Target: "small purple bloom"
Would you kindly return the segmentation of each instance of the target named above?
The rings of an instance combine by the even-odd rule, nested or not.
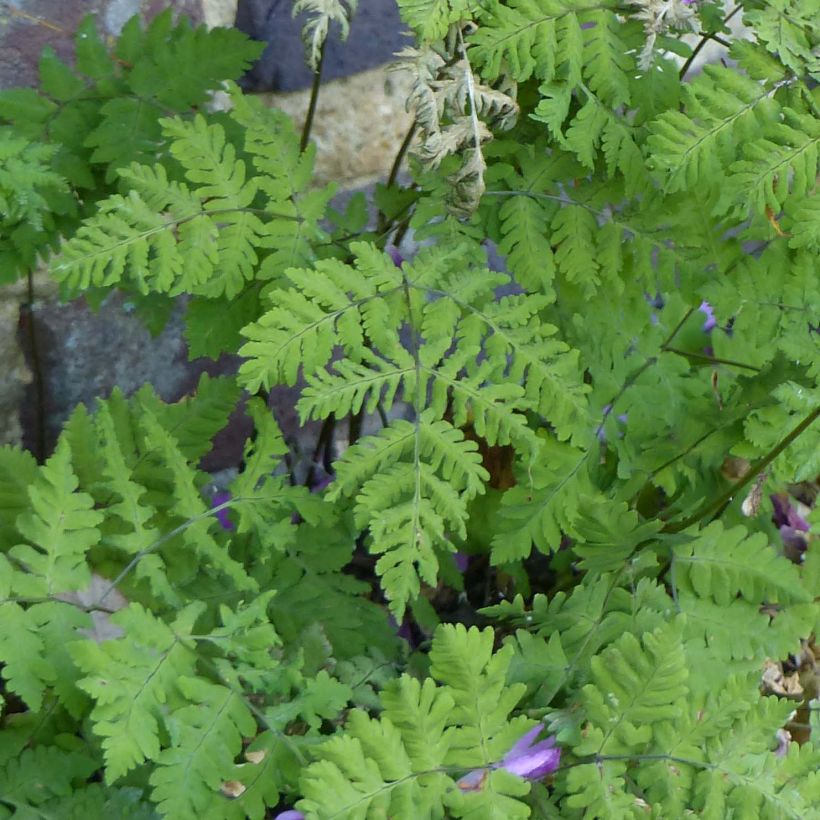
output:
[[[461,574],[464,574],[468,568],[470,561],[470,556],[464,552],[458,551],[453,555],[456,567]]]
[[[705,315],[706,319],[702,326],[703,332],[708,333],[718,325],[714,315],[713,309],[707,301],[703,301],[698,310]]]
[[[540,723],[524,735],[505,756],[497,767],[503,768],[512,773],[533,780],[537,780],[554,771],[558,768],[560,761],[560,749],[555,748],[555,737],[549,737],[534,744],[543,727]]]
[[[543,727],[540,723],[522,736],[509,751],[500,762],[492,765],[490,769],[504,769],[511,773],[530,780],[538,780],[555,771],[560,763],[560,749],[555,747],[555,738],[551,737],[535,742]],[[476,791],[482,789],[488,774],[488,769],[475,769],[460,778],[457,784],[461,791]]]
[[[215,509],[215,516],[224,530],[231,531],[235,529],[234,523],[230,520],[227,508]],[[218,508],[230,501],[231,497],[231,493],[226,491],[219,491],[213,494],[212,503],[212,508]]]
[[[297,810],[287,810],[280,813],[273,820],[305,820],[304,814]]]
[[[386,248],[389,255],[396,266],[397,267],[401,268],[404,262],[404,258],[396,247],[391,245]]]

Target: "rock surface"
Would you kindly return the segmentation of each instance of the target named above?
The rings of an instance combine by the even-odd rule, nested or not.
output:
[[[239,0],[235,26],[255,39],[266,41],[269,45],[258,63],[245,79],[245,89],[253,91],[293,91],[309,87],[312,81],[312,74],[305,64],[303,57],[304,51],[300,34],[306,14],[294,19],[292,15],[293,0]],[[339,79],[391,62],[395,53],[410,42],[403,32],[406,28],[400,18],[395,0],[360,0],[352,17],[348,41],[340,42],[338,26],[332,25],[327,43],[322,75],[325,80]]]
[[[20,309],[26,298],[22,282],[0,292],[0,443],[23,443],[35,452],[50,450],[65,419],[80,401],[91,406],[96,396],[106,396],[118,385],[127,395],[149,381],[165,400],[173,401],[192,390],[203,369],[213,374],[235,370],[236,359],[189,362],[182,332],[182,307],[178,309],[163,332],[153,339],[125,300],[113,294],[95,314],[82,302],[60,304],[50,281],[43,276],[36,281],[34,310]],[[336,181],[343,188],[359,188],[386,174],[411,121],[403,107],[406,91],[406,77],[387,73],[383,67],[328,83],[321,91],[312,134],[317,146],[317,182]],[[72,60],[72,31],[87,12],[96,13],[102,30],[113,37],[134,12],[150,17],[169,5],[166,0],[17,0],[0,11],[0,87],[36,85],[38,56],[45,45],[51,45],[63,59]],[[326,80],[384,62],[403,44],[394,0],[365,0],[356,14],[347,46],[332,36],[323,73]],[[270,38],[269,56],[250,83],[270,87],[258,77],[277,75],[276,88],[304,88],[310,85],[297,23],[290,20],[291,1],[240,3],[250,33]],[[283,428],[301,459],[310,458],[319,426],[300,427],[295,411],[296,392],[283,388],[274,391],[270,401]],[[214,471],[237,464],[249,428],[240,411],[220,437],[204,466]],[[208,25],[230,25],[237,13],[236,0],[186,0],[170,3],[174,9]],[[309,90],[265,95],[266,101],[292,115],[300,126],[307,110]],[[42,391],[32,373],[31,318],[40,360],[35,370],[41,379]]]

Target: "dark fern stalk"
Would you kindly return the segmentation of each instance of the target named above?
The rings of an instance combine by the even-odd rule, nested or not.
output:
[[[326,47],[326,40],[323,40],[319,52],[319,57],[315,71],[313,73],[313,78],[308,107],[305,118],[301,135],[300,144],[300,148],[303,152],[308,146],[320,90],[322,69],[325,57]]]

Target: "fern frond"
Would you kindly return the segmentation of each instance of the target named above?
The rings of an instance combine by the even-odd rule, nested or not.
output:
[[[39,711],[42,705],[44,693],[57,680],[57,671],[46,655],[46,643],[39,629],[40,624],[34,614],[13,601],[5,600],[0,603],[0,659],[3,663],[2,676],[10,691],[18,695],[31,710]],[[9,580],[13,577],[13,571],[5,556],[0,556],[0,569]],[[2,591],[4,599],[9,597],[9,588],[5,582]]]
[[[786,208],[786,212],[789,222],[789,246],[798,249],[805,249],[810,252],[817,252],[820,248],[820,197],[814,195],[788,202]]]
[[[175,684],[186,701],[186,705],[172,713],[166,720],[174,745],[158,754],[156,767],[151,775],[152,799],[164,815],[170,817],[188,817],[209,812],[216,813],[225,808],[221,787],[232,767],[233,761],[243,748],[243,737],[252,737],[256,730],[255,720],[240,693],[195,677],[180,677]]]
[[[341,40],[346,41],[349,31],[350,19],[357,6],[357,0],[300,0],[296,0],[293,7],[293,17],[305,13],[309,15],[309,19],[305,22],[302,28],[302,37],[306,53],[307,61],[312,71],[318,72],[321,59],[322,50],[328,35],[330,24],[335,23],[339,26]]]
[[[629,75],[635,71],[635,63],[630,54],[631,49],[627,45],[621,34],[625,28],[623,20],[614,12],[607,9],[599,9],[590,13],[585,25],[584,60],[583,72],[589,87],[604,104],[613,109],[630,103]]]
[[[40,469],[39,474],[29,489],[31,508],[18,517],[16,526],[19,532],[28,542],[13,546],[7,555],[28,572],[27,594],[45,596],[82,589],[89,584],[91,577],[86,561],[86,552],[98,543],[100,535],[99,525],[104,518],[94,507],[92,496],[78,491],[78,480],[71,467],[71,456],[68,443],[63,439],[49,460]]]
[[[766,210],[778,215],[789,197],[803,198],[815,188],[818,171],[818,143],[820,139],[820,126],[813,117],[800,117],[786,109],[785,113],[793,125],[782,123],[767,130],[767,136],[745,145],[743,151],[744,159],[734,162],[730,167],[729,184],[721,199],[723,207],[733,206],[733,211],[743,219],[750,208],[759,215],[765,215]]]
[[[195,555],[199,556],[205,568],[224,575],[239,589],[255,589],[257,585],[247,573],[241,563],[232,558],[227,549],[216,541],[209,531],[213,527],[215,520],[194,483],[194,474],[180,450],[175,439],[159,422],[149,410],[145,410],[141,419],[147,443],[171,474],[174,499],[174,514],[189,519],[182,533],[182,539]]]
[[[812,599],[810,594],[802,588],[797,567],[775,551],[764,534],[760,533],[750,536],[743,527],[735,527],[727,531],[717,520],[711,524],[689,543],[674,548],[676,579],[685,580],[700,598],[710,598],[720,605],[726,606],[738,596],[753,604],[806,602]]]
[[[655,725],[667,721],[675,721],[683,714],[686,704],[688,671],[682,638],[682,624],[678,622],[642,636],[641,641],[629,632],[590,660],[592,679],[583,689],[582,696],[586,717],[590,724],[581,743],[574,749],[579,754],[620,754],[628,750],[646,748],[652,739]]]
[[[43,230],[43,221],[50,207],[49,192],[67,191],[67,182],[50,167],[57,149],[53,146],[31,142],[14,133],[11,128],[1,127],[0,132],[0,221],[5,235],[15,224],[29,222],[36,231]]]
[[[462,20],[468,20],[473,14],[471,0],[399,0],[398,4],[402,20],[416,32],[421,43],[433,43],[444,39],[451,25]]]
[[[553,234],[550,241],[557,247],[555,254],[556,265],[567,281],[577,283],[587,297],[593,295],[598,288],[600,282],[598,257],[595,253],[595,241],[598,231],[598,224],[589,210],[577,205],[569,205],[559,209],[552,223]]]
[[[818,66],[817,44],[819,39],[816,17],[812,15],[811,10],[796,0],[776,0],[772,2],[744,10],[743,20],[745,25],[752,27],[758,40],[762,42],[770,53],[776,56],[779,61],[797,75],[816,73]]]
[[[544,552],[558,550],[563,532],[569,530],[579,513],[582,496],[592,489],[585,467],[586,457],[585,452],[551,438],[540,441],[540,461],[530,475],[522,476],[519,485],[507,491],[502,500],[500,528],[493,540],[493,563],[500,563],[528,557],[533,545]]]
[[[263,384],[268,387],[281,382],[294,385],[300,366],[307,377],[313,376],[331,360],[334,348],[341,341],[349,358],[360,359],[367,357],[365,334],[379,345],[379,351],[389,356],[398,348],[398,334],[394,329],[398,316],[387,323],[385,313],[394,302],[383,302],[397,292],[402,279],[400,272],[386,255],[363,243],[353,243],[352,248],[357,255],[356,267],[351,267],[337,260],[330,259],[317,262],[315,269],[289,269],[286,274],[295,287],[278,293],[277,304],[255,324],[241,331],[250,340],[241,348],[240,354],[248,359],[239,371],[251,391]]]
[[[504,684],[510,653],[506,650],[492,654],[492,632],[447,625],[437,629],[433,640],[431,677],[420,683],[406,674],[388,685],[381,698],[384,708],[378,720],[357,709],[351,712],[344,730],[317,749],[319,760],[306,768],[300,783],[304,799],[297,805],[302,812],[362,817],[374,812],[400,816],[476,816],[526,818],[530,810],[518,799],[528,793],[529,785],[516,776],[494,766],[528,728],[529,721],[508,717],[523,691],[523,686]],[[446,771],[476,766],[486,769],[479,788],[463,793]]]
[[[309,265],[314,259],[313,244],[326,241],[327,235],[321,224],[335,190],[333,183],[322,188],[316,187],[313,177],[315,146],[311,145],[301,152],[294,122],[281,112],[271,109],[259,100],[242,94],[236,86],[228,84],[233,106],[231,118],[244,128],[244,148],[251,155],[254,168],[259,172],[256,177],[258,188],[267,198],[262,207],[271,217],[259,242],[264,254],[256,276],[263,280],[277,280],[288,268]]]
[[[406,396],[413,396],[417,387],[417,370],[412,358],[404,349],[398,349],[395,363],[373,353],[367,352],[362,363],[342,360],[335,365],[332,372],[320,371],[308,380],[308,384],[296,406],[303,420],[324,418],[333,413],[341,416],[359,412],[374,413],[380,404],[384,407],[391,407],[401,389]],[[426,379],[426,374],[422,374],[422,390]]]
[[[583,34],[576,13],[586,10],[561,0],[549,0],[548,4],[530,0],[513,0],[508,4],[495,4],[480,15],[481,27],[469,38],[472,45],[471,53],[485,78],[491,81],[503,74],[509,74],[515,81],[522,82],[534,76],[546,81],[553,80],[558,65],[565,64],[565,69],[574,84],[580,79],[583,56]]]
[[[193,676],[197,657],[189,637],[194,622],[205,605],[195,604],[181,611],[172,625],[167,625],[136,603],[131,605],[112,616],[112,622],[124,630],[127,636],[100,644],[89,641],[75,643],[70,647],[75,664],[86,676],[79,683],[80,688],[93,697],[96,702],[91,714],[95,732],[103,738],[102,744],[106,766],[105,781],[110,784],[146,760],[156,760],[160,753],[160,735],[165,719],[165,703],[177,680]]]
[[[29,507],[28,487],[34,482],[38,472],[37,464],[33,455],[25,450],[10,446],[2,446],[0,450],[0,551],[5,551],[19,541],[20,535],[15,526],[18,515]]]
[[[686,112],[668,111],[652,122],[649,140],[650,159],[667,192],[691,189],[699,180],[722,178],[745,140],[758,137],[760,126],[777,121],[780,106],[773,98],[775,92],[788,81],[782,80],[770,87],[729,69],[707,66],[703,75],[687,88]]]
[[[522,684],[507,685],[506,675],[512,656],[512,649],[506,646],[493,654],[493,630],[466,629],[461,623],[454,626],[442,626],[437,630],[430,655],[432,676],[446,686],[454,702],[451,721],[458,725],[451,739],[449,757],[451,764],[467,768],[485,766],[501,758],[510,747],[510,740],[516,737],[514,727],[509,726],[509,714],[524,694],[525,688]]]
[[[506,261],[517,282],[526,289],[540,293],[551,300],[555,298],[555,292],[552,286],[555,266],[552,247],[548,238],[548,225],[549,217],[545,209],[536,199],[526,196],[510,196],[502,205],[499,211],[503,239],[499,245],[499,251],[506,255]]]
[[[0,770],[0,792],[3,796],[5,805],[13,806],[16,815],[41,816],[49,802],[57,798],[64,798],[87,779],[98,765],[93,758],[77,750],[67,751],[55,745],[24,749],[19,757],[12,758]]]

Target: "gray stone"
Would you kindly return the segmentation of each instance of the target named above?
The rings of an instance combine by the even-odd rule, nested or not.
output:
[[[300,33],[305,16],[292,19],[293,0],[239,0],[235,26],[253,38],[267,42],[268,46],[257,65],[249,72],[244,81],[245,89],[255,91],[293,91],[309,87],[312,82],[312,73],[306,65]],[[332,80],[347,76],[382,65],[393,60],[393,55],[411,42],[403,33],[407,27],[401,21],[395,0],[361,0],[351,22],[349,37],[346,43],[340,42],[338,27],[331,26],[322,73],[323,79]]]

